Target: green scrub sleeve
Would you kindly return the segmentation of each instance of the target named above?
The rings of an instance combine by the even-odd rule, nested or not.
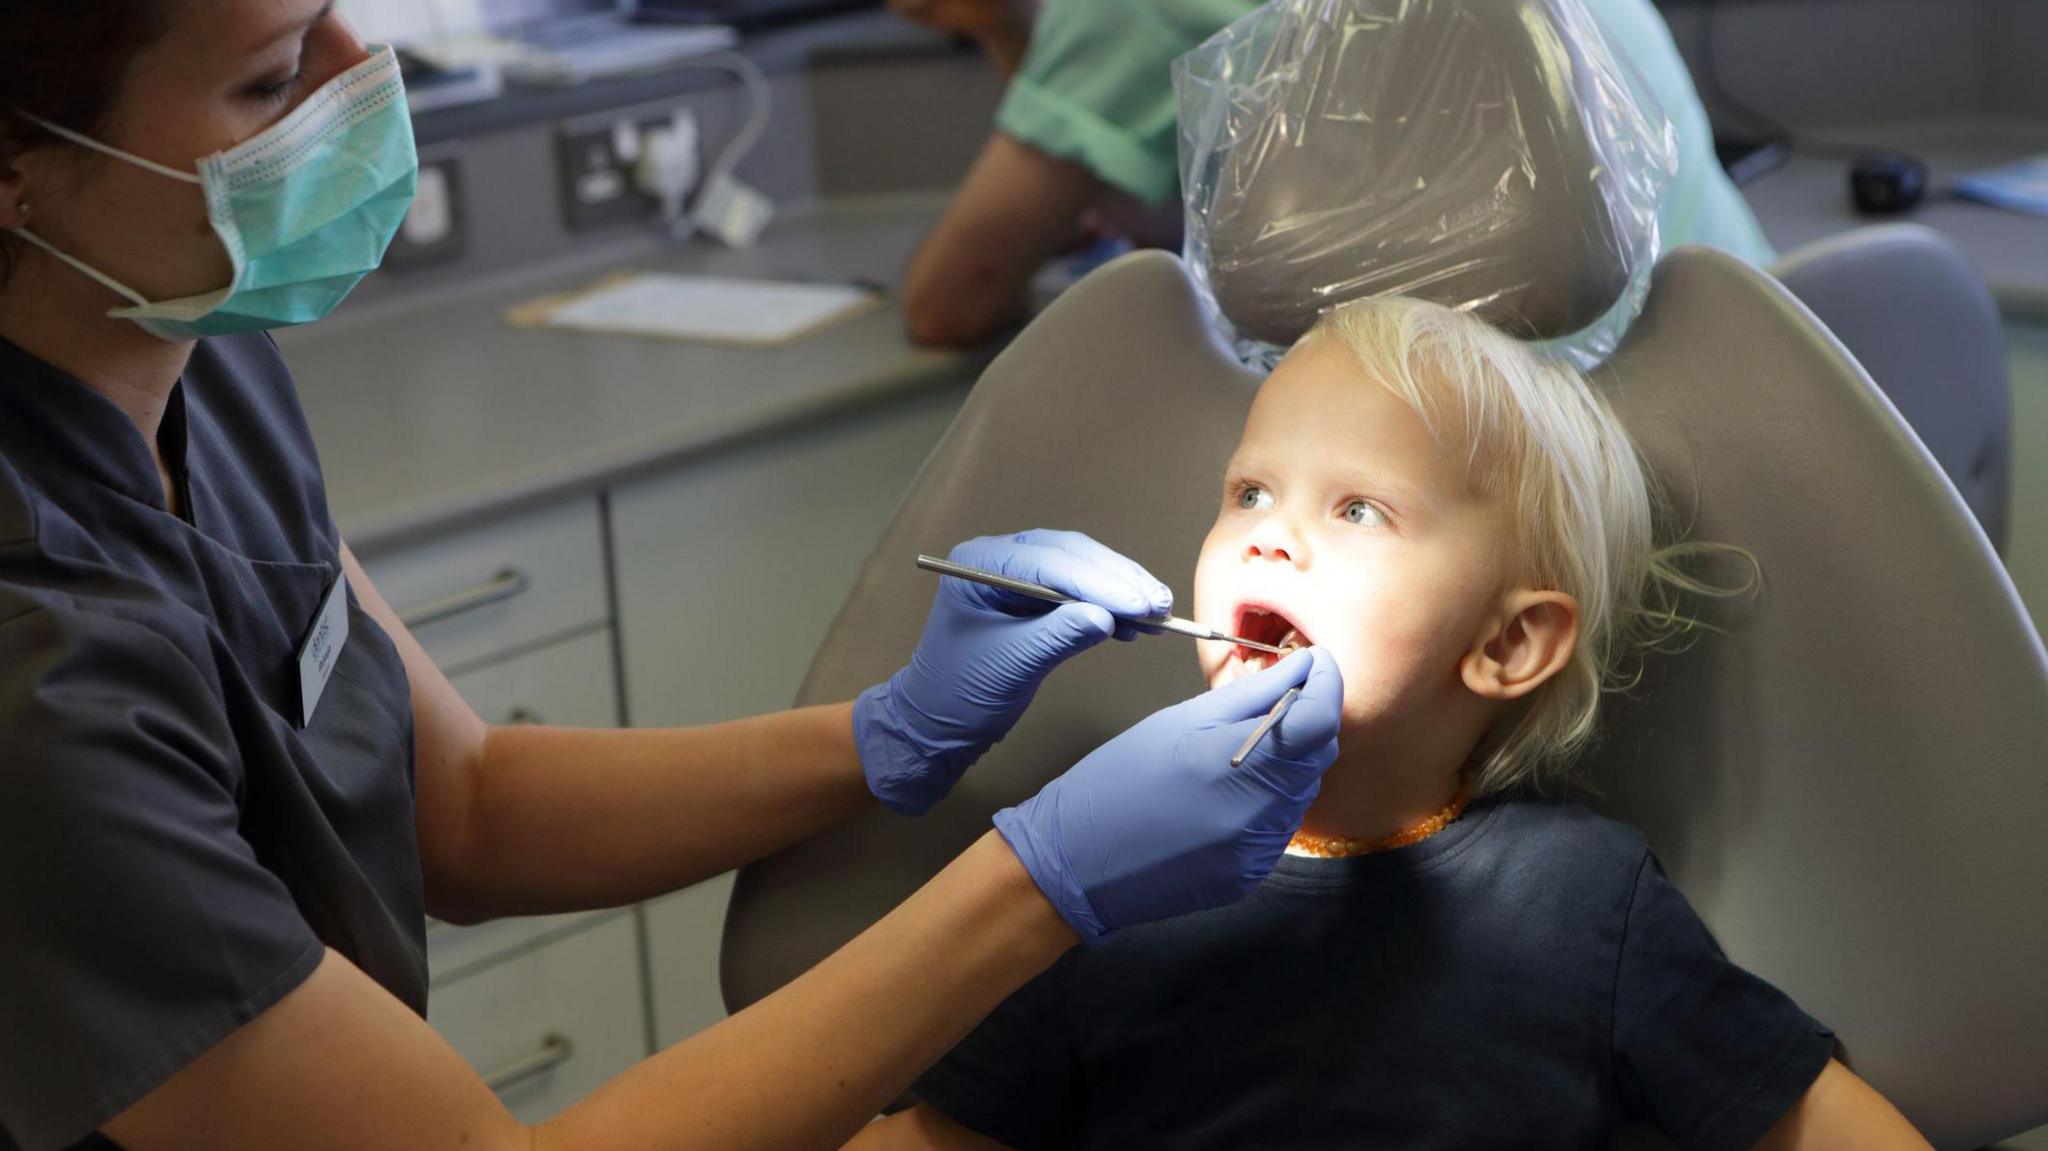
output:
[[[1586,0],[1586,5],[1601,26],[1616,54],[1634,66],[1676,128],[1680,167],[1667,189],[1659,212],[1661,247],[1666,251],[1684,244],[1712,245],[1758,266],[1769,264],[1776,256],[1749,206],[1722,169],[1714,151],[1712,125],[1666,22],[1650,0]]]
[[[1160,204],[1178,195],[1176,108],[1170,72],[1172,61],[1257,5],[1242,0],[1045,0],[1035,21],[1028,51],[997,113],[997,129],[1025,144],[1084,166],[1105,182],[1149,204]]]

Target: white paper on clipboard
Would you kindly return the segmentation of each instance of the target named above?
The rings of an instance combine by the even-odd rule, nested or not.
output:
[[[608,281],[549,306],[537,319],[542,326],[592,332],[752,346],[779,345],[875,306],[880,300],[872,289],[854,284],[763,281],[723,277],[641,273]]]

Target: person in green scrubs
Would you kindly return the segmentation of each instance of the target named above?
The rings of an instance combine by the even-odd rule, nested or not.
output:
[[[904,284],[904,308],[913,338],[931,345],[972,345],[1023,318],[1029,281],[1043,261],[1102,230],[1113,230],[1144,246],[1177,247],[1182,239],[1172,61],[1259,5],[1251,0],[892,0],[892,8],[907,19],[976,41],[1008,83],[991,135],[945,214],[912,258]],[[1677,128],[1680,167],[1659,211],[1663,244],[1708,243],[1759,265],[1774,257],[1752,213],[1716,161],[1708,117],[1666,24],[1651,0],[1584,0],[1619,54],[1636,67]]]
[[[1677,133],[1679,167],[1659,206],[1660,239],[1665,250],[1685,244],[1714,246],[1758,266],[1767,265],[1777,257],[1751,209],[1723,170],[1714,151],[1712,124],[1665,20],[1650,0],[1583,0],[1604,31],[1617,56],[1634,66],[1662,106]]]

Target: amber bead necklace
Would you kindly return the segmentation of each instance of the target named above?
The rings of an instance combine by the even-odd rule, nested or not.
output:
[[[1288,848],[1297,854],[1320,858],[1340,858],[1365,855],[1390,850],[1422,841],[1439,832],[1460,817],[1468,801],[1469,795],[1468,783],[1461,781],[1456,794],[1446,806],[1434,814],[1386,836],[1370,840],[1339,836],[1323,836],[1297,831]]]

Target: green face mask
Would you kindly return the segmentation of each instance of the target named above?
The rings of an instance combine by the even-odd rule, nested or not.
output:
[[[417,179],[417,158],[395,52],[387,45],[316,90],[276,124],[234,148],[199,159],[197,176],[146,160],[32,116],[25,117],[65,139],[204,189],[211,224],[232,260],[233,278],[226,287],[201,295],[152,303],[115,279],[55,248],[26,228],[13,231],[134,303],[107,314],[130,320],[163,339],[178,340],[303,324],[327,315],[379,262],[411,203]]]

